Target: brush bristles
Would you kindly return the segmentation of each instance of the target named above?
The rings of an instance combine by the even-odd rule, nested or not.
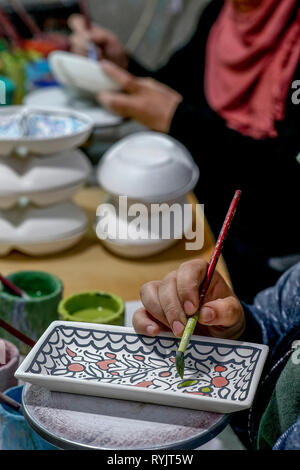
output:
[[[180,351],[177,351],[176,358],[176,368],[178,373],[181,378],[182,379],[183,379],[184,371],[184,353]]]

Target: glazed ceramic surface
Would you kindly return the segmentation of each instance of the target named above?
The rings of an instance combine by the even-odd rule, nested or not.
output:
[[[61,51],[55,51],[49,55],[49,63],[53,74],[58,82],[68,87],[75,88],[90,94],[96,94],[104,91],[115,90],[119,90],[120,86],[103,72],[101,66],[101,62],[95,61],[85,57],[70,53]]]
[[[5,106],[0,108],[0,156],[7,156],[14,152],[23,154],[26,153],[48,154],[59,152],[80,146],[88,137],[92,131],[93,123],[85,114],[70,110],[55,108],[49,108],[18,106]]]
[[[73,203],[68,201],[43,208],[37,208],[33,206],[18,207],[4,211],[0,210],[0,255],[7,255],[12,249],[17,249],[25,253],[32,255],[37,255],[48,254],[64,250],[75,244],[83,236],[87,229],[88,225],[88,220],[84,211]]]
[[[115,144],[104,154],[99,165],[97,173],[100,186],[109,193],[115,195],[124,195],[135,201],[156,202],[162,202],[175,200],[185,195],[195,187],[199,178],[199,170],[187,149],[179,142],[169,136],[155,132],[139,132],[122,139]]]
[[[166,333],[154,338],[138,335],[130,328],[68,322],[53,322],[45,332],[16,372],[16,377],[24,381],[39,385],[52,390],[130,400],[224,413],[242,410],[251,406],[268,350],[266,346],[235,341],[193,336],[186,354],[185,373],[184,381],[180,379],[175,366],[175,358],[179,340],[172,335]]]
[[[86,114],[93,122],[94,127],[102,128],[106,127],[110,127],[118,125],[122,122],[123,118],[102,108],[100,104],[96,102],[93,98],[87,96],[83,96],[75,91],[56,86],[54,87],[48,87],[36,90],[27,95],[24,100],[24,104],[31,106],[59,107],[63,108],[72,109]]]
[[[0,208],[5,209],[13,207],[17,202],[20,197],[25,197],[35,204],[41,206],[54,204],[70,198],[79,190],[89,177],[92,168],[90,163],[86,156],[79,150],[72,150],[42,158],[36,157],[21,158],[13,156],[0,159]]]

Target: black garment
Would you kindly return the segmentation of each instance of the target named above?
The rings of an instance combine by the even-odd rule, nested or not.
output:
[[[171,124],[170,135],[182,142],[191,152],[200,169],[200,179],[195,192],[199,201],[205,205],[205,214],[215,235],[218,235],[235,190],[240,189],[244,192],[231,230],[231,234],[224,247],[224,256],[229,269],[236,293],[247,302],[251,302],[255,294],[265,288],[274,284],[281,273],[272,270],[268,265],[268,258],[275,256],[282,256],[300,252],[298,226],[300,195],[300,166],[296,159],[300,151],[300,105],[293,104],[292,95],[295,90],[291,88],[286,107],[286,115],[284,121],[277,124],[278,138],[272,139],[256,140],[250,137],[244,136],[226,126],[225,121],[211,109],[206,100],[204,90],[204,73],[206,44],[210,29],[217,18],[223,5],[223,0],[213,0],[202,14],[196,31],[189,43],[173,55],[167,64],[157,72],[150,72],[131,59],[129,70],[134,74],[140,76],[151,76],[181,93],[183,98],[176,111]],[[293,80],[300,79],[300,63]]]

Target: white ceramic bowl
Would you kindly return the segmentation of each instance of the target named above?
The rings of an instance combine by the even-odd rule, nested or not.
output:
[[[130,227],[133,218],[120,216],[115,198],[108,198],[105,203],[105,209],[103,223],[99,224],[100,216],[97,220],[96,225],[96,231],[97,235],[101,240],[104,246],[117,255],[127,258],[135,258],[148,257],[160,253],[175,244],[186,235],[188,235],[192,232],[193,224],[193,219],[192,214],[188,211],[184,215],[183,205],[187,203],[186,197],[176,201],[182,208],[182,213],[184,216],[180,220],[170,217],[170,237],[163,238],[160,232],[155,240],[154,231],[151,232],[151,213],[149,209],[147,217],[145,214],[145,221],[144,230],[141,218],[139,214],[139,221],[140,223],[135,232],[134,225]],[[126,238],[114,236],[116,233],[127,234]],[[157,213],[157,222],[159,219],[159,213]]]
[[[104,91],[120,89],[120,86],[103,72],[100,61],[95,61],[89,58],[67,52],[59,51],[54,51],[49,56],[49,64],[52,72],[57,81],[64,86],[74,88],[90,94],[96,94]]]
[[[91,133],[93,128],[93,122],[87,115],[69,109],[49,107],[51,108],[38,107],[16,106],[5,106],[0,108],[0,156],[6,156],[10,155],[14,152],[25,155],[29,153],[47,155],[60,152],[78,147],[86,141]]]
[[[120,116],[105,109],[92,98],[84,96],[76,91],[70,90],[63,87],[54,86],[35,90],[29,93],[24,99],[24,104],[28,106],[35,106],[58,107],[70,109],[81,112],[87,115],[93,122],[94,127],[100,128],[113,127],[119,125],[124,120]]]
[[[84,211],[71,202],[65,202],[40,209],[30,206],[20,207],[5,211],[0,210],[0,255],[4,256],[14,249],[21,251],[27,254],[36,256],[54,253],[64,250],[72,246],[80,240],[86,231],[88,226],[88,222],[87,217]]]
[[[102,158],[97,170],[97,176],[99,184],[107,192],[114,195],[124,195],[135,201],[154,202],[159,202],[176,200],[185,195],[195,187],[199,178],[199,170],[188,150],[179,142],[169,136],[155,132],[138,132],[122,139],[111,147]]]
[[[13,156],[0,159],[0,208],[5,209],[12,208],[21,197],[25,197],[30,201],[38,206],[42,206],[54,204],[70,198],[82,187],[91,173],[92,167],[87,157],[79,150],[70,150],[59,154],[51,155],[43,158],[35,157],[22,158]]]

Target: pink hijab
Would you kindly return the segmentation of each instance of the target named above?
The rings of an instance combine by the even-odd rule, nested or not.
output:
[[[232,128],[243,134],[258,139],[277,136],[275,122],[283,120],[285,113],[286,102],[288,94],[300,57],[300,13],[299,0],[264,0],[256,9],[246,13],[240,13],[234,8],[232,0],[225,0],[225,4],[209,35],[206,52],[205,89],[206,97],[209,104],[226,122],[228,127]]]

